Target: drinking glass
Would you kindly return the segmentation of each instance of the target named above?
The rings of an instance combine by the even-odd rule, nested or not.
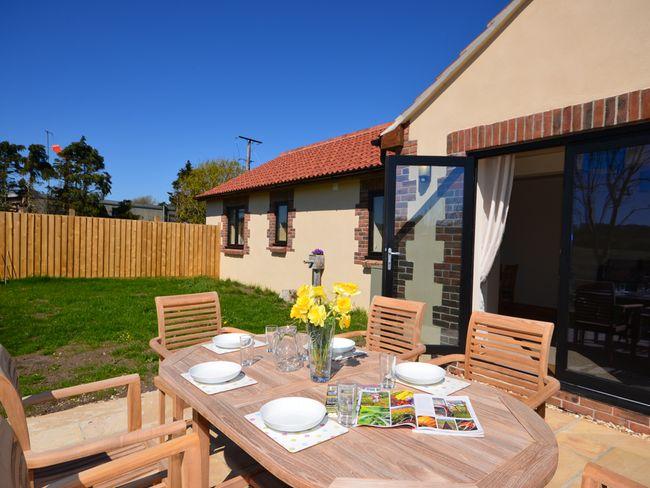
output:
[[[396,363],[396,356],[392,354],[385,353],[381,353],[380,358],[380,381],[381,387],[386,389],[390,389],[394,388],[395,384],[395,374],[394,374]]]
[[[298,346],[298,351],[302,361],[306,363],[309,359],[309,338],[308,334],[304,333],[298,333],[296,337]]]
[[[251,335],[240,335],[240,359],[242,367],[251,366],[254,362],[254,337]]]
[[[357,421],[358,395],[358,389],[356,384],[339,384],[337,394],[337,411],[339,424],[345,427],[351,427],[355,426]]]
[[[272,353],[273,351],[273,347],[274,335],[276,331],[277,333],[278,327],[275,325],[267,325],[265,328],[265,335],[267,344],[266,347],[267,352]]]

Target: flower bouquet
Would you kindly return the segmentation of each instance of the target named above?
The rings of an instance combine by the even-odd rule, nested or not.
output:
[[[350,327],[352,304],[351,297],[360,293],[357,284],[340,282],[333,285],[333,296],[330,300],[322,286],[302,285],[297,291],[297,298],[291,310],[290,317],[305,324],[309,338],[309,360],[311,379],[316,382],[328,382],[331,375],[331,343],[337,324],[342,330]]]

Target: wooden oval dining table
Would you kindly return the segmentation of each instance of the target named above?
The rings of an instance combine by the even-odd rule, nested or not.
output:
[[[207,483],[210,423],[238,445],[277,478],[294,487],[453,487],[541,487],[550,481],[557,467],[558,447],[553,431],[536,412],[506,393],[484,384],[474,383],[454,394],[469,397],[485,433],[484,437],[476,438],[418,433],[407,427],[386,428],[354,427],[344,434],[295,453],[289,452],[244,417],[259,410],[266,402],[280,397],[299,396],[325,401],[326,385],[311,382],[307,366],[290,373],[280,372],[264,346],[255,349],[256,363],[243,369],[247,375],[256,380],[256,384],[212,395],[205,394],[181,376],[192,366],[205,361],[224,360],[239,362],[239,351],[218,355],[199,344],[176,352],[160,364],[159,375],[169,389],[193,409],[193,416],[203,442],[204,487]],[[330,383],[377,384],[379,375],[379,353],[369,352],[368,356],[333,363],[333,375]]]

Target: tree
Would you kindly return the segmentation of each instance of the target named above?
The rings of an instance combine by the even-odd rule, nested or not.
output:
[[[600,273],[611,256],[612,246],[621,230],[636,213],[650,211],[650,205],[647,198],[640,194],[650,183],[650,174],[645,170],[648,166],[645,146],[635,146],[626,148],[601,151],[585,155],[580,166],[576,166],[574,173],[574,216],[578,229],[575,233],[574,242],[579,242],[585,235],[586,241],[582,245],[591,248]]]
[[[132,210],[132,200],[121,200],[118,204],[112,211],[112,217],[122,219],[139,220],[140,216],[133,213]]]
[[[194,168],[188,162],[179,172],[177,187],[170,200],[176,207],[177,217],[180,222],[195,223],[205,223],[206,202],[195,199],[195,196],[223,183],[243,173],[243,169],[238,162],[231,160],[209,160]],[[192,169],[188,172],[187,167]]]
[[[158,204],[153,196],[149,195],[143,195],[145,196],[141,196],[131,199],[131,203],[143,204],[148,205],[158,205]]]
[[[9,192],[15,188],[15,182],[13,176],[23,157],[21,153],[25,148],[24,146],[10,143],[9,141],[0,141],[0,211],[6,211],[11,209],[8,200]]]
[[[170,205],[178,206],[177,200],[180,193],[181,180],[187,176],[192,172],[193,168],[190,161],[188,159],[184,166],[179,170],[177,174],[177,178],[172,182],[172,192],[168,192]]]
[[[44,146],[39,144],[31,144],[28,149],[28,156],[22,157],[17,167],[17,173],[21,176],[17,186],[17,192],[21,201],[21,208],[28,212],[35,211],[34,206],[35,188],[36,184],[50,178],[54,175],[54,171],[48,160],[47,152]]]
[[[110,191],[111,187],[111,177],[105,170],[104,159],[95,148],[87,144],[85,137],[81,137],[80,141],[72,143],[59,152],[54,164],[54,168],[59,185],[51,189],[51,196],[56,210],[60,213],[67,213],[73,208],[78,215],[93,216],[102,215],[105,210],[101,202]]]

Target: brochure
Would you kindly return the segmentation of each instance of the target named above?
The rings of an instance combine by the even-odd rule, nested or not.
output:
[[[472,406],[471,402],[467,396],[456,396],[438,397],[423,393],[415,393],[410,390],[384,390],[378,387],[361,387],[359,397],[357,426],[387,427],[406,426],[414,427],[416,432],[445,435],[457,435],[469,437],[483,437],[484,433]],[[329,386],[328,391],[328,413],[336,412],[336,392]]]

